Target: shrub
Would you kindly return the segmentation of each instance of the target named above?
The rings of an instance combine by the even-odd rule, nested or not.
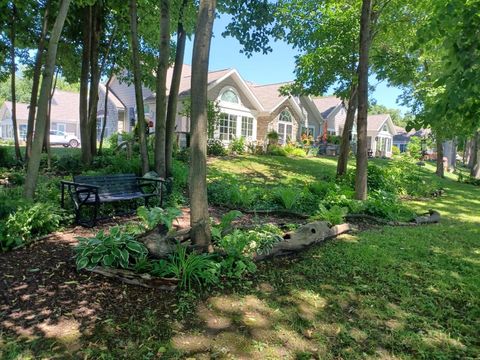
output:
[[[399,154],[401,153],[399,148],[397,146],[393,145],[392,148],[392,155],[395,156],[401,155]]]
[[[81,160],[81,154],[67,154],[57,158],[53,165],[58,171],[66,173],[70,173],[77,174],[81,173],[83,168],[83,164]]]
[[[241,185],[234,179],[221,178],[213,181],[209,183],[207,188],[209,201],[213,204],[220,205],[224,205],[245,208],[249,208],[256,201],[258,192],[256,188],[250,188],[245,185]]]
[[[340,144],[341,142],[341,138],[340,136],[332,135],[327,135],[327,143],[332,144]]]
[[[174,180],[173,184],[174,188],[174,190],[182,191],[183,190],[187,187],[188,183],[189,170],[187,166],[182,162],[178,161],[173,161],[172,171],[172,175]]]
[[[237,229],[220,239],[219,244],[220,248],[224,250],[227,256],[220,262],[220,273],[228,279],[238,280],[243,278],[247,274],[256,272],[256,267],[250,255],[251,251],[250,245],[252,240],[248,233],[247,233]]]
[[[281,156],[287,156],[287,153],[283,147],[276,145],[269,145],[267,149],[267,153],[270,155]]]
[[[223,156],[227,155],[227,152],[221,140],[217,139],[208,139],[207,146],[207,155],[214,156]]]
[[[308,189],[314,194],[321,198],[323,198],[331,191],[332,191],[335,186],[335,184],[330,182],[322,181],[319,181],[309,184]]]
[[[306,157],[307,155],[307,154],[304,149],[300,148],[290,145],[286,145],[284,148],[285,152],[289,155],[297,157]]]
[[[280,205],[282,205],[285,209],[290,210],[294,208],[300,198],[300,194],[297,189],[288,187],[281,187],[275,191],[275,196]]]
[[[98,232],[96,236],[92,238],[78,238],[79,242],[75,249],[76,253],[76,265],[79,270],[84,268],[91,269],[100,265],[107,267],[118,268],[130,268],[132,263],[135,264],[145,259],[148,253],[146,247],[141,243],[135,240],[131,234],[123,231],[121,227],[117,226],[111,228],[108,234],[103,231]]]
[[[213,259],[212,255],[194,252],[188,253],[185,246],[178,245],[174,253],[170,254],[167,260],[159,260],[152,265],[153,268],[152,275],[164,277],[165,276],[173,276],[179,280],[178,287],[183,290],[189,290],[192,288],[192,284],[196,284],[200,286],[214,284],[218,282],[218,272],[219,266]]]
[[[267,138],[269,142],[269,144],[276,145],[278,143],[279,137],[279,133],[274,130],[272,130],[267,133]]]
[[[460,182],[477,186],[480,186],[480,179],[476,179],[475,177],[469,175],[465,175],[461,173],[459,173],[458,176],[458,182]]]
[[[6,220],[3,232],[0,236],[0,245],[3,251],[19,246],[36,237],[48,234],[56,230],[60,225],[62,218],[57,208],[49,204],[38,203],[32,206],[22,206],[15,212],[10,214]]]
[[[179,209],[170,207],[165,209],[159,208],[160,207],[147,208],[144,206],[142,206],[137,209],[137,214],[141,221],[143,227],[147,230],[151,230],[159,225],[163,225],[167,230],[171,230],[174,219],[181,215],[181,211]]]
[[[236,210],[232,210],[223,216],[219,224],[211,227],[212,238],[215,240],[220,240],[224,231],[230,227],[232,222],[243,215],[240,211]]]
[[[14,157],[12,153],[10,152],[8,147],[0,146],[0,167],[4,167],[9,168],[15,166],[16,162]]]
[[[316,213],[309,219],[314,220],[322,220],[326,221],[331,225],[337,225],[343,223],[346,216],[348,212],[348,208],[342,207],[335,205],[328,209],[322,204],[320,204],[318,209]]]
[[[375,191],[370,193],[368,200],[365,203],[364,213],[393,221],[407,221],[411,220],[415,217],[415,213],[410,209],[401,203],[401,202],[394,194],[383,191]]]
[[[229,147],[231,152],[238,154],[242,154],[245,153],[246,146],[245,142],[245,138],[243,136],[239,138],[236,138],[231,142]]]

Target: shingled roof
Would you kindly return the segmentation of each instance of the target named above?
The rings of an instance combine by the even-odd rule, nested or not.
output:
[[[312,98],[313,103],[315,104],[324,119],[326,119],[334,110],[336,108],[340,105],[341,105],[342,101],[341,99],[335,96],[324,96],[326,97],[322,97]]]

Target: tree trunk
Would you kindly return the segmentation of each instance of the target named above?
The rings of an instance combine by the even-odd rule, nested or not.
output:
[[[210,46],[215,15],[216,0],[201,0],[200,3],[193,48],[192,63],[191,98],[191,161],[189,177],[189,188],[191,215],[191,231],[192,243],[201,250],[206,250],[210,248],[211,235],[209,223],[206,170],[207,126],[207,84]]]
[[[45,127],[44,144],[43,143],[44,150],[47,155],[47,167],[50,171],[51,167],[51,162],[52,158],[51,153],[50,134],[51,124],[51,107],[52,101],[56,88],[56,87],[58,76],[59,68],[55,73],[55,75],[51,92],[49,98],[47,116]]]
[[[82,58],[80,80],[80,103],[79,108],[81,144],[82,162],[86,165],[91,164],[93,158],[90,145],[90,133],[88,123],[89,112],[88,107],[88,90],[90,66],[91,39],[92,17],[92,8],[88,6],[84,8],[83,36],[83,40]]]
[[[358,96],[357,91],[357,85],[352,85],[349,99],[348,106],[345,123],[342,135],[340,149],[339,157],[337,165],[337,177],[341,177],[345,175],[347,171],[348,159],[349,154],[350,150],[350,139],[353,127],[357,105]]]
[[[102,150],[105,131],[108,113],[108,104],[109,86],[113,78],[114,72],[112,68],[112,71],[108,80],[105,86],[106,90],[105,89],[104,109],[104,117],[101,131],[99,148],[98,152],[100,156],[102,154]]]
[[[15,52],[16,30],[15,24],[16,22],[17,13],[15,4],[13,2],[12,7],[12,17],[10,39],[11,44],[10,49],[11,73],[11,87],[12,109],[12,121],[13,131],[15,150],[15,154],[17,163],[21,162],[22,160],[19,143],[19,139],[17,122],[16,111],[16,87],[15,83],[16,77],[15,73],[16,71]]]
[[[45,11],[43,19],[41,35],[39,40],[33,70],[32,86],[29,109],[27,124],[26,144],[25,161],[28,162],[28,159],[31,153],[31,149],[33,136],[34,122],[35,118],[40,80],[42,65],[42,59],[45,47],[45,40],[48,29],[48,25],[50,6],[51,1],[47,1],[45,8]]]
[[[98,0],[92,8],[92,23],[91,40],[90,63],[90,85],[88,119],[88,126],[90,134],[90,149],[92,157],[96,155],[97,137],[97,119],[98,97],[98,91],[100,80],[99,52],[100,40],[102,29],[103,4],[101,0]]]
[[[480,179],[480,145],[479,147],[480,141],[480,131],[477,131],[474,137],[472,152],[471,156],[472,160],[472,166],[470,174],[473,178]]]
[[[71,0],[62,0],[57,17],[55,21],[49,41],[47,56],[42,82],[38,104],[37,118],[36,120],[34,137],[32,145],[32,152],[27,165],[27,171],[24,190],[24,196],[28,199],[33,199],[37,181],[40,162],[41,149],[43,142],[48,108],[48,104],[53,78],[55,66],[57,51],[59,40],[68,11]]]
[[[184,59],[186,40],[187,35],[183,25],[184,10],[188,4],[188,0],[183,0],[179,13],[177,29],[177,37],[175,61],[173,71],[168,100],[166,123],[166,135],[165,154],[166,174],[167,178],[172,176],[173,158],[173,146],[175,139],[175,126],[177,114],[177,106],[179,89],[181,78]]]
[[[155,163],[155,170],[160,177],[165,178],[166,174],[165,152],[166,146],[166,114],[167,110],[166,106],[167,102],[166,97],[166,81],[169,62],[170,50],[170,0],[160,0],[160,35],[159,54],[156,83],[156,108],[155,131],[155,147],[154,151]]]
[[[140,64],[138,38],[137,7],[136,0],[130,0],[130,20],[131,36],[132,58],[135,93],[137,112],[137,116],[139,135],[139,140],[142,169],[142,173],[144,174],[149,171],[149,164],[145,130],[146,130],[143,98],[141,69]]]
[[[437,133],[436,140],[436,148],[437,152],[436,167],[436,175],[443,178],[444,176],[444,167],[443,156],[444,158],[443,149],[443,142],[440,136]]]
[[[369,58],[370,36],[371,0],[363,0],[361,17],[360,30],[359,64],[358,79],[358,107],[357,130],[358,141],[357,143],[356,166],[355,189],[355,197],[359,200],[367,200],[367,171],[368,167],[367,140],[367,127],[368,105],[368,80]]]

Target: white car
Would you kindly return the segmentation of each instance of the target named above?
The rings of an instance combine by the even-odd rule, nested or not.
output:
[[[50,130],[50,135],[49,137],[51,146],[52,145],[62,145],[65,147],[70,147],[75,148],[79,146],[80,142],[78,138],[75,135],[62,132],[63,131],[54,130]]]

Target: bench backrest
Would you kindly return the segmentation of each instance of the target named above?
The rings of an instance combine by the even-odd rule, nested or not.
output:
[[[125,194],[139,192],[141,191],[135,174],[116,174],[114,175],[88,176],[74,176],[73,180],[76,183],[81,183],[90,185],[99,186],[98,194]]]

